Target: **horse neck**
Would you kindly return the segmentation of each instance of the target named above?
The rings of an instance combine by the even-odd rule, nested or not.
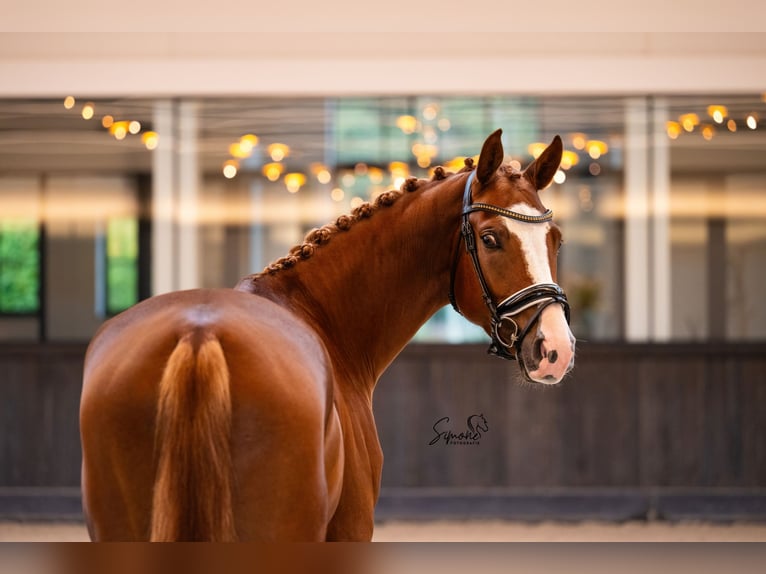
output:
[[[458,237],[461,200],[465,176],[455,175],[438,182],[420,182],[421,189],[405,194],[389,206],[377,208],[371,216],[357,221],[346,231],[338,231],[327,244],[316,249],[310,258],[296,263],[292,268],[256,278],[256,293],[278,295],[280,303],[289,307],[308,322],[320,334],[332,356],[336,372],[342,371],[350,382],[372,389],[379,376],[429,317],[448,302],[449,274]]]

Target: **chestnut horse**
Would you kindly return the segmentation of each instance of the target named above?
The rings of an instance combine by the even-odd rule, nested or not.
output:
[[[537,194],[549,184],[561,161],[562,145],[559,137],[522,172],[505,165],[500,130],[486,139],[475,170],[471,160],[456,174],[437,167],[431,180],[408,179],[399,191],[391,191],[307,235],[303,243],[259,274],[244,278],[234,290],[193,290],[152,297],[107,322],[93,338],[86,357],[80,415],[83,456],[82,486],[85,515],[92,540],[294,540],[370,540],[383,460],[373,416],[372,396],[376,381],[421,325],[448,301],[492,337],[491,353],[516,360],[528,382],[558,383],[574,363],[574,339],[568,327],[568,304],[556,281],[556,259],[562,236]]]

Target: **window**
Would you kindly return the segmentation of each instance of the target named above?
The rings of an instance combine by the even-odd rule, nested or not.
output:
[[[100,114],[135,118],[140,131],[119,139],[100,122],[85,122],[76,109],[66,110],[60,101],[3,101],[0,111],[0,340],[23,338],[87,340],[104,319],[138,302],[138,295],[157,288],[160,270],[167,272],[167,285],[227,287],[287,253],[312,227],[321,226],[412,177],[428,177],[436,164],[459,170],[466,156],[475,156],[489,132],[502,127],[506,159],[527,166],[537,149],[559,133],[567,154],[555,183],[541,193],[542,202],[553,211],[566,239],[558,261],[558,279],[572,305],[572,331],[583,341],[762,341],[766,336],[766,310],[761,293],[766,277],[766,171],[764,167],[766,103],[761,94],[612,96],[472,95],[448,97],[414,94],[408,96],[337,98],[210,98],[191,101],[114,100],[95,102]],[[415,337],[419,341],[460,343],[486,340],[486,335],[445,306]],[[161,205],[159,198],[172,204],[166,217],[138,206]],[[155,149],[142,139],[148,129],[157,130],[161,146]],[[190,221],[178,208],[187,195],[195,200]],[[259,142],[246,151],[239,144],[244,134],[256,134]],[[147,258],[139,265],[139,213],[145,213],[140,242]],[[223,177],[222,166],[237,161],[234,178]],[[281,142],[287,151],[278,160],[268,147]],[[300,185],[286,186],[286,174],[297,173]],[[157,254],[167,252],[169,264],[163,267]]]
[[[138,299],[138,221],[134,218],[121,218],[109,220],[107,227],[106,240],[106,252],[107,310],[108,314],[116,314],[126,309],[136,303]]]
[[[39,309],[39,230],[35,221],[16,220],[0,221],[0,314],[27,314],[36,313]]]

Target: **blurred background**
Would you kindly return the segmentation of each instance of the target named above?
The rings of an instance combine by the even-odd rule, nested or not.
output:
[[[564,162],[543,197],[565,234],[558,275],[572,305],[572,330],[578,338],[577,369],[560,387],[541,390],[512,382],[517,366],[485,356],[486,336],[446,307],[426,324],[377,385],[374,406],[385,458],[378,519],[471,518],[517,520],[766,520],[766,194],[766,34],[749,30],[728,33],[523,31],[519,34],[460,32],[460,15],[446,15],[444,34],[391,32],[388,12],[370,33],[347,26],[350,12],[342,12],[335,33],[311,32],[303,12],[292,32],[192,32],[0,33],[0,518],[79,518],[80,451],[77,424],[83,355],[89,340],[103,321],[150,295],[193,287],[229,287],[282,255],[308,232],[413,176],[426,177],[436,165],[460,166],[495,128],[502,128],[507,159],[525,166],[559,133],[565,142]],[[429,444],[436,421],[446,416],[458,426],[473,414],[484,414],[490,430],[474,445]]]

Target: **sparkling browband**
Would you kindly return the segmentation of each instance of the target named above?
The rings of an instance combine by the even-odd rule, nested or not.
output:
[[[500,207],[489,204],[481,203],[473,203],[462,213],[466,214],[478,211],[487,211],[512,219],[524,222],[535,223],[550,221],[553,217],[553,212],[549,209],[541,215],[527,215],[516,212]]]

